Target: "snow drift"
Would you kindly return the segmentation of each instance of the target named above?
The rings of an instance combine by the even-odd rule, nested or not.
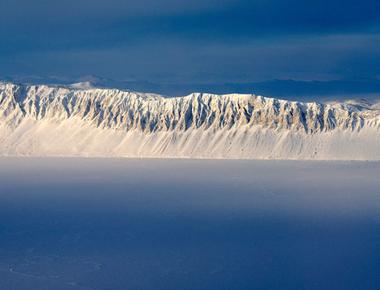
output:
[[[380,160],[380,105],[375,103],[350,101],[342,103],[309,103],[295,102],[252,95],[219,95],[195,93],[184,97],[166,98],[159,95],[78,86],[64,87],[38,85],[26,86],[9,83],[0,83],[0,155],[58,156],[129,157],[165,157],[220,158],[296,159]]]

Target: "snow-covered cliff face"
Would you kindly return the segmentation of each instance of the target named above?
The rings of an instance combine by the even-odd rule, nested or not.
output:
[[[0,154],[45,155],[123,156],[164,157],[270,158],[299,159],[380,159],[380,109],[376,104],[362,103],[342,103],[326,104],[293,102],[252,95],[231,95],[193,94],[184,97],[168,98],[152,94],[146,94],[107,89],[82,89],[44,86],[22,86],[8,83],[0,85]]]

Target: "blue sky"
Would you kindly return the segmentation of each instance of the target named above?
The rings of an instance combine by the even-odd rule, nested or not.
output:
[[[184,93],[188,91],[205,90],[222,92],[231,90],[248,91],[258,88],[265,94],[281,94],[281,88],[288,94],[293,90],[302,94],[310,94],[314,90],[318,93],[322,82],[324,89],[320,94],[380,93],[380,1],[370,0],[357,1],[349,0],[345,1],[245,0],[191,0],[141,0],[137,1],[123,0],[70,0],[62,1],[40,0],[0,0],[0,78],[5,78],[68,81],[82,80],[94,75],[104,80],[113,80],[115,84],[124,83],[142,90],[157,90],[164,93]]]

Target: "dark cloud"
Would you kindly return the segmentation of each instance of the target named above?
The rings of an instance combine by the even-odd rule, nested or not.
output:
[[[59,75],[70,79],[88,74],[95,74],[117,79],[135,79],[143,82],[164,83],[203,83],[254,82],[277,79],[312,80],[359,79],[374,79],[380,75],[380,1],[369,0],[361,1],[320,0],[316,1],[277,0],[211,0],[207,1],[147,0],[134,1],[128,0],[91,1],[81,0],[52,1],[48,0],[0,0],[0,76],[13,75],[39,75],[44,76]]]
[[[30,74],[65,74],[78,76],[93,73],[119,79],[126,78],[133,78],[158,82],[162,81],[199,82],[206,81],[219,82],[254,81],[272,79],[322,80],[328,79],[372,77],[379,74],[380,61],[378,48],[380,44],[380,35],[373,35],[353,34],[349,35],[308,36],[281,39],[242,41],[231,43],[201,41],[196,42],[177,40],[149,42],[143,42],[115,47],[75,49],[71,50],[57,49],[42,52],[36,51],[19,54],[17,58],[0,58],[4,68],[9,66],[8,73],[16,74],[19,69]]]

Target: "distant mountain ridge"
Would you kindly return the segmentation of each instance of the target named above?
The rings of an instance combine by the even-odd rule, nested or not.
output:
[[[328,103],[310,103],[296,102],[245,94],[218,95],[194,93],[184,97],[166,98],[159,95],[124,91],[113,89],[102,89],[92,88],[89,83],[76,84],[71,86],[21,85],[10,83],[0,83],[0,155],[57,156],[148,157],[223,158],[301,159],[380,160],[380,104],[364,101],[355,101]]]
[[[74,78],[26,76],[24,77],[5,77],[6,82],[14,83],[31,84],[59,85],[66,86],[77,83],[85,83],[89,84],[93,87],[111,89],[116,88],[121,90],[134,91],[154,92],[170,96],[177,96],[186,95],[196,91],[217,94],[235,93],[248,94],[255,92],[262,95],[284,98],[290,98],[300,101],[314,101],[316,97],[320,100],[326,100],[337,99],[342,100],[348,97],[362,98],[362,97],[376,101],[380,99],[380,78],[358,79],[318,80],[307,80],[277,79],[261,81],[219,82],[180,82],[169,83],[164,81],[159,82],[129,79],[119,80],[90,75]]]

